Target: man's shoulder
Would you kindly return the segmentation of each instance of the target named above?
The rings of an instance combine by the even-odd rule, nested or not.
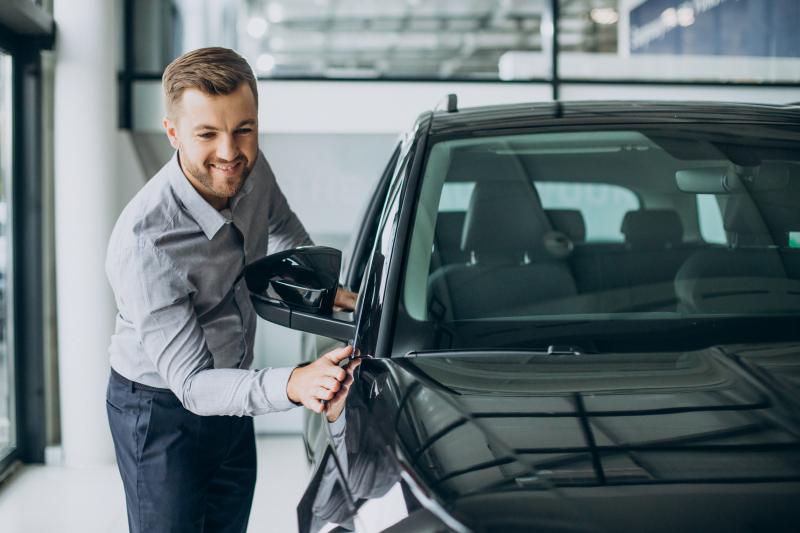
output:
[[[137,245],[144,242],[155,243],[158,237],[175,224],[175,218],[180,214],[180,205],[171,186],[166,165],[150,179],[134,196],[123,209],[115,225],[111,238],[111,244],[125,247]]]

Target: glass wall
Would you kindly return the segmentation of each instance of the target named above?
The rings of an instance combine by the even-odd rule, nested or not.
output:
[[[157,73],[174,57],[185,51],[204,46],[219,45],[238,49],[255,68],[260,77],[304,77],[323,78],[488,80],[545,78],[549,72],[548,40],[541,32],[547,29],[549,0],[192,0],[135,0],[135,50],[133,71]],[[521,54],[526,59],[521,63],[515,58]]]
[[[543,80],[552,77],[553,18],[557,16],[558,76],[562,81],[601,80],[625,80],[665,82],[800,83],[800,42],[795,31],[800,25],[800,3],[796,0],[558,0],[558,13],[553,14],[551,0],[133,0],[134,64],[129,66],[136,73],[159,74],[171,59],[194,48],[219,44],[239,50],[256,69],[260,77],[283,78],[473,80]]]
[[[558,39],[559,45],[559,74],[564,79],[752,83],[787,83],[800,81],[800,40],[797,36],[797,29],[800,25],[800,3],[796,0],[559,0],[560,12]]]
[[[10,232],[9,186],[11,182],[12,158],[12,98],[11,57],[0,51],[0,461],[16,447],[15,422],[15,378],[13,353],[10,349],[9,338],[12,330],[11,321],[9,290],[10,286]]]

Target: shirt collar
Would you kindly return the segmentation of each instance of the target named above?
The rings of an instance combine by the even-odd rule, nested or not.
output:
[[[216,234],[228,221],[224,216],[207,202],[195,189],[183,172],[178,159],[177,150],[168,164],[170,184],[187,211],[198,224],[208,239],[211,240]]]

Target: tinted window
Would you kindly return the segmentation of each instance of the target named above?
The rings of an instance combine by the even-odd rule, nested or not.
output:
[[[516,317],[530,319],[564,317],[601,320],[611,315],[627,319],[798,313],[800,309],[800,256],[791,243],[800,230],[800,133],[762,127],[742,127],[734,134],[728,126],[684,126],[615,130],[514,135],[448,140],[433,144],[428,157],[414,225],[404,292],[406,308],[413,319],[438,322]]]

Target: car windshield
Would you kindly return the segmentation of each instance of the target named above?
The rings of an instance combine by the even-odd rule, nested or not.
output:
[[[757,125],[678,124],[502,135],[439,140],[429,148],[414,223],[404,280],[403,297],[405,311],[412,320],[436,325],[509,321],[553,321],[664,320],[733,317],[797,316],[800,312],[800,131],[796,127]]]

